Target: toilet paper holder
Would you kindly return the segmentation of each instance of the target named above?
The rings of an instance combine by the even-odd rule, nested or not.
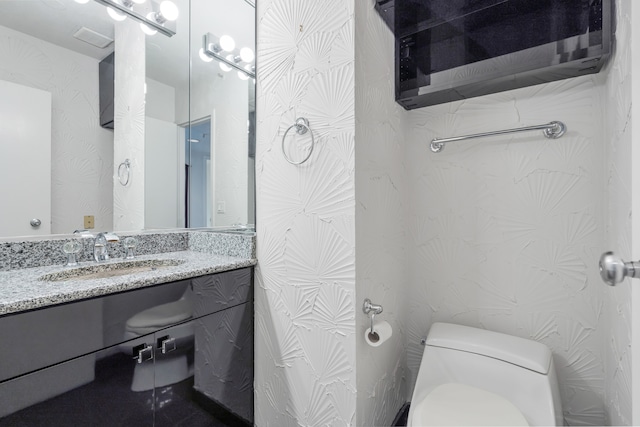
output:
[[[364,313],[370,316],[371,325],[370,332],[372,335],[374,332],[374,319],[375,315],[381,314],[383,311],[383,307],[377,304],[373,304],[369,298],[365,298],[362,309]]]

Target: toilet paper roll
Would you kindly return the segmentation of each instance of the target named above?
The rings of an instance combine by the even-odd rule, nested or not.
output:
[[[392,336],[392,328],[390,324],[384,320],[380,322],[374,322],[374,334],[371,333],[371,328],[367,328],[364,334],[365,341],[372,347],[378,347]]]

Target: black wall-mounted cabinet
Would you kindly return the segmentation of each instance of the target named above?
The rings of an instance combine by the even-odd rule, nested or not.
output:
[[[99,95],[100,117],[100,126],[110,129],[114,129],[114,104],[115,56],[115,52],[114,52],[102,60],[99,64]]]
[[[376,9],[395,34],[396,101],[408,110],[537,84],[599,72],[611,52],[613,37],[613,0],[377,0]]]

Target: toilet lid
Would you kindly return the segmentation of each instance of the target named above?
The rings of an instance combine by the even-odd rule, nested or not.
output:
[[[435,388],[413,411],[412,426],[429,426],[436,425],[457,426],[468,425],[481,426],[487,425],[498,426],[502,425],[521,426],[529,425],[521,412],[508,400],[496,394],[468,385],[456,383],[445,383]]]
[[[138,334],[144,334],[154,332],[160,328],[172,325],[191,318],[193,314],[192,309],[192,305],[187,299],[181,299],[176,301],[156,306],[143,311],[131,317],[126,324],[126,330]]]

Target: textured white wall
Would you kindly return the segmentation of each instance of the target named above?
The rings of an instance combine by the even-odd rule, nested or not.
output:
[[[566,421],[572,425],[626,424],[631,420],[628,287],[610,291],[600,281],[596,262],[606,243],[623,243],[629,228],[629,191],[620,191],[629,176],[629,143],[625,125],[630,106],[624,99],[630,73],[624,41],[609,74],[567,80],[404,113],[392,101],[391,36],[371,10],[372,1],[338,7],[329,2],[305,4],[291,0],[270,0],[258,4],[258,145],[257,149],[258,257],[256,300],[256,402],[256,425],[300,425],[323,424],[388,425],[402,400],[410,398],[423,350],[419,342],[434,321],[445,321],[490,329],[540,341],[551,347],[559,374]],[[548,140],[534,132],[449,144],[442,154],[431,154],[427,143],[434,138],[543,123],[562,119],[570,129],[561,140]],[[309,117],[320,144],[308,164],[296,168],[285,163],[280,152],[280,139],[285,129],[300,115]],[[359,310],[364,296],[385,306],[384,318],[395,326],[391,345],[372,351],[361,342],[366,320]],[[622,23],[623,40],[630,26]],[[355,109],[355,117],[341,114]]]
[[[52,162],[51,183],[52,233],[69,233],[76,229],[83,228],[83,215],[94,215],[96,229],[112,229],[112,181],[113,149],[112,145],[113,133],[99,126],[98,61],[5,27],[0,26],[0,79],[48,91],[52,94]]]
[[[411,397],[407,394],[406,375],[406,340],[402,314],[406,305],[409,269],[407,250],[406,213],[408,206],[406,191],[404,124],[407,113],[394,100],[394,37],[374,9],[374,0],[357,0],[355,11],[355,100],[356,136],[355,140],[356,252],[356,333],[357,375],[357,424],[365,426],[390,426],[400,407]],[[371,323],[359,308],[366,297],[382,305],[384,310],[379,318],[390,323],[394,331],[390,340],[375,349],[367,345],[362,336]]]
[[[256,406],[255,421],[258,426],[306,425],[351,425],[356,423],[356,338],[356,305],[355,270],[354,119],[354,1],[331,0],[318,2],[291,0],[264,0],[257,3],[258,40],[257,57],[259,76],[257,83],[257,151],[256,158],[258,243],[255,299],[256,345],[255,398]],[[318,143],[310,160],[302,166],[289,165],[283,158],[280,147],[282,135],[298,116],[307,116]]]
[[[605,117],[605,142],[607,166],[605,200],[607,208],[605,212],[605,243],[602,250],[612,250],[626,260],[637,259],[632,257],[632,186],[638,185],[632,182],[632,127],[629,120],[631,116],[632,108],[631,87],[632,83],[631,16],[632,2],[622,1],[617,3],[616,55],[613,62],[609,66],[609,71],[604,89]],[[632,425],[631,353],[631,293],[632,281],[628,279],[615,287],[604,287],[605,305],[603,320],[607,331],[604,344],[605,358],[605,402],[607,414],[606,423],[610,425]]]
[[[411,219],[409,227],[412,238],[408,251],[411,255],[410,303],[408,312],[409,364],[412,381],[417,373],[423,348],[419,343],[433,321],[444,321],[485,328],[541,341],[552,349],[559,378],[565,416],[570,425],[604,423],[603,285],[599,278],[597,262],[603,244],[604,140],[601,90],[594,77],[583,77],[416,110],[410,113],[407,156]],[[516,134],[448,144],[443,152],[433,155],[427,145],[432,138],[461,135],[544,123],[561,119],[569,130],[560,140],[548,140],[539,133]]]
[[[145,216],[144,202],[145,118],[145,34],[140,31],[139,24],[131,20],[115,23],[115,42],[118,55],[118,59],[115,64],[115,79],[116,83],[114,107],[113,178],[113,228],[120,231],[143,229]],[[131,163],[129,183],[125,186],[121,185],[118,178],[118,167],[125,159],[129,159]],[[120,170],[123,175],[123,182],[126,182],[124,167]]]

